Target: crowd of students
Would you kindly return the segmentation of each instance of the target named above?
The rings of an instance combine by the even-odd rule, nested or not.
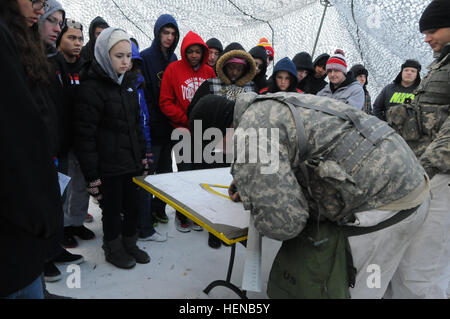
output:
[[[384,88],[373,104],[367,90],[368,70],[359,63],[349,69],[344,52],[339,49],[330,54],[324,53],[313,59],[309,53],[301,52],[294,56],[275,59],[275,53],[267,39],[262,38],[247,52],[240,43],[234,42],[225,46],[216,37],[205,41],[200,35],[190,31],[181,40],[181,58],[174,54],[181,37],[176,19],[168,14],[160,15],[154,26],[154,39],[150,47],[141,50],[137,41],[118,26],[111,26],[101,17],[94,18],[89,27],[89,42],[84,46],[85,27],[72,19],[57,0],[4,0],[0,5],[1,59],[6,62],[8,80],[2,77],[1,89],[9,104],[2,107],[1,123],[2,137],[11,166],[2,162],[2,180],[16,189],[13,196],[2,196],[2,210],[19,213],[2,215],[1,236],[9,236],[0,249],[3,256],[0,268],[3,277],[0,289],[0,296],[42,297],[42,282],[59,280],[61,276],[56,263],[83,263],[83,256],[70,253],[67,249],[78,246],[77,238],[90,241],[96,235],[84,225],[93,219],[88,213],[89,201],[92,196],[102,210],[103,248],[106,261],[120,268],[132,268],[137,263],[150,263],[150,256],[136,245],[138,240],[163,242],[168,239],[154,228],[157,223],[167,223],[169,219],[165,212],[165,203],[137,187],[132,181],[132,176],[172,172],[172,148],[175,142],[170,138],[174,129],[190,130],[189,113],[205,95],[220,95],[234,102],[240,93],[251,92],[262,94],[281,92],[293,92],[334,98],[386,121],[385,111],[394,105],[413,99],[415,90],[420,82],[421,63],[407,59],[395,81]],[[203,229],[177,211],[175,221],[177,230],[184,232]],[[230,163],[197,165],[177,161],[178,171],[231,165]],[[57,172],[72,178],[64,192],[57,183]],[[219,248],[222,242],[210,233],[208,243],[211,248]],[[29,181],[31,176],[43,186],[32,186]],[[270,63],[274,63],[272,74],[266,74]],[[29,153],[33,153],[33,160],[28,160]],[[40,204],[36,206],[30,196]],[[5,136],[13,136],[10,142]]]

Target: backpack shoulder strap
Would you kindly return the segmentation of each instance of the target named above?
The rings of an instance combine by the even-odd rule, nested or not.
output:
[[[306,154],[308,153],[309,149],[305,128],[303,122],[300,117],[299,113],[293,104],[286,100],[270,96],[266,96],[262,95],[257,97],[254,101],[258,101],[273,100],[277,101],[287,106],[291,112],[293,117],[296,128],[298,138],[299,156],[301,162],[306,161]]]

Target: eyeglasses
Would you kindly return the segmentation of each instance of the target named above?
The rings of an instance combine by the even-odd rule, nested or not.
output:
[[[66,19],[64,25],[65,23],[65,26],[72,28],[78,29],[82,31],[83,31],[83,27],[81,23],[79,22],[77,22],[71,19]]]
[[[47,0],[30,0],[32,4],[32,8],[35,10],[39,10],[44,9],[44,11],[47,10],[49,6],[48,5]]]
[[[51,17],[47,17],[46,20],[47,22],[56,27],[58,24],[62,30],[63,26],[64,28],[64,21],[59,21],[58,19]]]

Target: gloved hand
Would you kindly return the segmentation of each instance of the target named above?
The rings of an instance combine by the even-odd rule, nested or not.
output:
[[[88,183],[87,192],[92,196],[98,200],[100,200],[102,199],[102,195],[100,192],[101,180],[99,179],[97,179]]]
[[[143,171],[143,175],[144,177],[148,175],[149,167],[148,161],[147,158],[143,158],[145,159],[142,159],[142,163],[144,168]]]

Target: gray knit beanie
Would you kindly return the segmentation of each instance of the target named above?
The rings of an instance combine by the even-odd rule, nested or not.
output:
[[[62,6],[58,1],[54,0],[47,0],[46,2],[47,6],[43,15],[39,17],[39,25],[42,25],[48,17],[57,11],[61,11],[63,15],[63,22],[65,19],[65,15],[66,15],[65,11]]]

